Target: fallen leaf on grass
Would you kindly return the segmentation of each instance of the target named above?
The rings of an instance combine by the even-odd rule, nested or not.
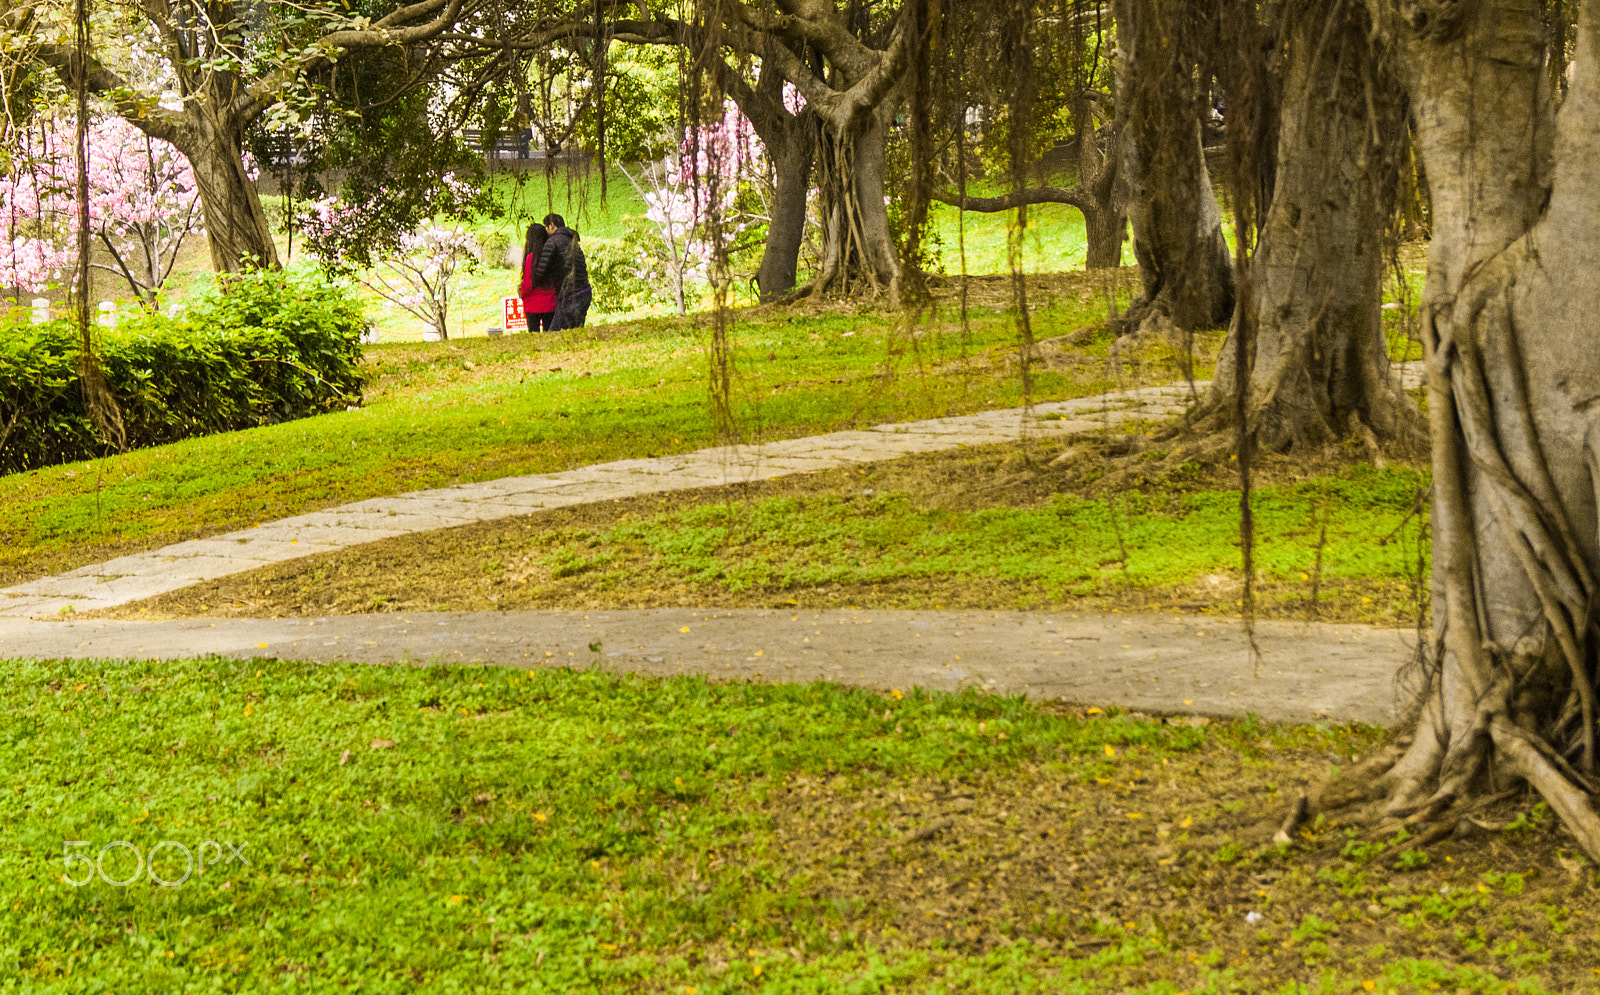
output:
[[[388,749],[396,745],[395,741],[380,738],[371,740],[370,748],[373,750]]]
[[[346,749],[342,753],[338,761],[339,765],[346,765],[350,757],[350,750]]]

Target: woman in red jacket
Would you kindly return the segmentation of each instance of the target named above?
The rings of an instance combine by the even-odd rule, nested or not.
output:
[[[535,272],[549,234],[542,224],[529,225],[525,240],[521,282],[519,292],[530,332],[548,329],[557,306],[557,291],[551,275],[545,275],[536,287],[534,281]]]

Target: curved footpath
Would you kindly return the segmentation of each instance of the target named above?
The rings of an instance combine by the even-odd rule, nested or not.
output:
[[[788,682],[825,680],[886,690],[920,687],[949,692],[966,688],[1104,706],[1215,716],[1253,713],[1270,720],[1359,722],[1384,725],[1395,719],[1395,676],[1415,645],[1414,632],[1354,625],[1258,622],[1259,677],[1245,645],[1239,620],[1214,617],[1026,612],[841,610],[822,611],[646,609],[589,612],[551,611],[350,615],[311,619],[188,619],[159,622],[92,620],[45,622],[0,618],[0,642],[7,656],[50,658],[175,658],[205,655],[367,663],[449,663],[521,666],[590,666],[662,676],[700,673],[713,679]]]
[[[377,663],[406,661],[524,666],[596,666],[658,675],[703,674],[712,678],[787,681],[828,680],[889,690],[967,688],[1153,711],[1223,716],[1253,713],[1270,720],[1389,722],[1395,717],[1396,674],[1415,648],[1415,633],[1349,625],[1259,622],[1259,666],[1250,656],[1237,620],[1195,616],[959,611],[650,610],[383,614],[288,620],[188,619],[154,622],[70,619],[74,612],[114,607],[273,563],[410,533],[649,493],[716,486],[962,447],[1091,432],[1132,420],[1160,420],[1181,413],[1190,395],[1188,385],[1167,385],[1081,399],[850,431],[752,446],[713,448],[679,456],[618,461],[560,473],[502,479],[373,499],[100,563],[0,590],[0,656],[49,658],[230,656]],[[1416,368],[1400,368],[1408,387],[1419,377]]]
[[[366,500],[91,565],[60,575],[0,589],[0,616],[58,618],[65,612],[111,608],[270,564],[387,538],[570,506],[669,491],[712,487],[978,445],[1084,434],[1132,420],[1166,419],[1183,412],[1190,393],[1187,385],[1167,385],[1059,402],[945,418],[880,425],[866,431],[846,431],[750,446],[716,447],[677,456],[621,460],[558,473],[505,478]]]

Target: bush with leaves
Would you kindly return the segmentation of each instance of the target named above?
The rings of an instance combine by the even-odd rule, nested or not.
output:
[[[129,448],[159,445],[189,437],[274,423],[359,404],[363,385],[359,337],[367,325],[359,304],[345,287],[307,276],[265,270],[231,277],[222,287],[201,293],[177,316],[143,312],[100,339],[100,362],[121,409]],[[79,345],[76,329],[68,318],[32,326],[17,316],[0,319],[0,474],[104,455],[107,447],[94,430],[77,377]]]

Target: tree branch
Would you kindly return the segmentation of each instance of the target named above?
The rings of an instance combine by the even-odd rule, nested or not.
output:
[[[959,193],[946,190],[936,190],[929,193],[930,199],[966,210],[982,213],[995,213],[1014,209],[1024,204],[1028,205],[1054,203],[1067,204],[1083,210],[1091,197],[1080,187],[1039,187],[1010,192],[997,197],[962,197]]]

